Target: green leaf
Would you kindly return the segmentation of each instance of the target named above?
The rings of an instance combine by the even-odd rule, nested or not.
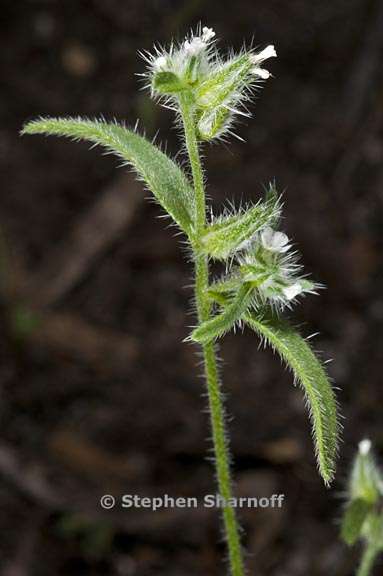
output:
[[[360,498],[352,501],[347,506],[342,520],[341,529],[341,539],[351,547],[356,542],[361,535],[363,525],[371,509],[371,504],[363,499]]]
[[[178,165],[169,158],[157,147],[138,134],[117,123],[107,123],[101,119],[93,121],[79,118],[56,119],[52,118],[30,121],[23,129],[22,134],[40,134],[64,136],[79,140],[85,140],[104,147],[109,151],[114,153],[132,167],[142,179],[164,209],[187,235],[192,236],[194,215],[194,195],[191,187],[185,175]]]
[[[229,303],[225,305],[224,310],[209,320],[203,323],[192,332],[190,339],[201,344],[205,344],[223,336],[226,333],[239,321],[244,313],[249,307],[251,299],[251,293],[252,289],[247,285],[243,285],[239,290],[237,294]]]
[[[236,214],[222,217],[213,222],[207,229],[201,240],[202,248],[203,253],[215,259],[221,260],[225,260],[239,250],[245,247],[248,242],[251,241],[255,234],[264,227],[276,221],[280,217],[281,206],[277,196],[274,192],[269,194],[265,201],[257,203],[256,205]]]
[[[319,470],[327,486],[334,477],[339,429],[335,396],[324,369],[307,342],[290,326],[284,321],[274,316],[259,316],[255,313],[246,313],[243,320],[255,331],[276,351],[292,371],[296,379],[304,390],[308,405],[313,428],[313,433]]]

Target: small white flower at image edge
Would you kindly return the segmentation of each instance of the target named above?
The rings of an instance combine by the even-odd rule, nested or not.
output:
[[[256,66],[252,70],[253,74],[263,79],[268,79],[271,75],[269,71],[261,67],[260,64],[267,59],[272,57],[276,57],[277,55],[274,45],[269,45],[259,53],[250,54],[250,61]]]
[[[371,446],[371,441],[368,439],[363,439],[359,444],[359,451],[362,455],[366,455],[370,452]]]
[[[267,70],[260,67],[256,67],[252,69],[252,73],[257,76],[258,76],[263,79],[268,79],[271,75],[271,73]]]
[[[191,41],[187,40],[184,42],[184,49],[187,55],[190,56],[196,56],[206,49],[207,45],[203,38],[199,37],[195,37],[190,40]]]
[[[269,44],[268,46],[256,54],[254,54],[254,62],[263,62],[263,60],[267,60],[269,58],[276,58],[277,54],[275,49],[274,44]]]
[[[273,57],[277,57],[277,54],[274,45],[269,45],[259,53],[254,53],[250,55],[250,58],[253,64],[258,64],[269,58]]]
[[[158,72],[165,71],[167,68],[167,58],[164,56],[160,56],[154,60],[153,64],[153,68]]]
[[[288,250],[290,246],[288,245],[289,239],[287,235],[282,232],[275,231],[268,225],[261,233],[261,242],[263,247],[267,250],[274,252],[284,253]]]
[[[282,291],[284,295],[288,300],[292,300],[293,299],[302,292],[302,288],[301,283],[297,282],[289,286],[283,288]]]
[[[202,38],[204,42],[208,42],[214,38],[216,34],[214,30],[211,28],[204,26],[202,30]]]
[[[195,36],[190,39],[186,39],[183,46],[185,51],[187,55],[192,56],[197,56],[203,51],[207,48],[208,44],[216,35],[213,29],[205,26],[204,25],[201,36]]]

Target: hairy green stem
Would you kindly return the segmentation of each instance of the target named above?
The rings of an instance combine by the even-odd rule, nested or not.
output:
[[[195,261],[195,293],[199,323],[209,320],[211,313],[211,306],[208,294],[209,277],[208,260],[202,253],[200,249],[200,240],[206,226],[206,205],[203,175],[196,131],[196,124],[193,109],[193,103],[188,95],[181,95],[180,100],[180,106],[185,134],[186,144],[192,172],[195,194],[195,232],[193,249]],[[205,375],[207,385],[217,479],[220,494],[225,501],[229,501],[232,496],[229,451],[225,429],[224,410],[220,389],[220,385],[215,348],[213,342],[202,345]],[[244,576],[244,567],[238,525],[234,507],[223,507],[223,515],[231,572],[232,576]]]
[[[370,576],[372,568],[376,558],[379,551],[375,545],[368,543],[365,547],[362,557],[356,576]]]

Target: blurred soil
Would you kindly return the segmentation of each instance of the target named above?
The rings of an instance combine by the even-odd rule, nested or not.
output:
[[[285,200],[284,228],[297,243],[308,271],[328,287],[319,298],[307,298],[295,317],[305,335],[318,331],[315,346],[334,362],[328,368],[338,387],[345,423],[337,480],[331,491],[324,488],[316,471],[304,402],[291,377],[269,351],[259,350],[254,334],[226,337],[221,351],[230,424],[237,494],[266,496],[278,492],[286,495],[282,510],[245,510],[241,513],[250,574],[277,576],[351,575],[356,554],[339,543],[337,520],[340,516],[346,476],[357,441],[367,435],[374,440],[378,454],[383,452],[382,392],[382,227],[383,3],[378,0],[336,0],[332,2],[276,1],[209,2],[143,1],[2,1],[0,162],[3,181],[0,197],[1,262],[1,342],[0,539],[1,576],[161,576],[221,575],[223,548],[217,512],[206,510],[102,510],[98,504],[101,494],[122,494],[202,496],[215,491],[203,383],[195,374],[199,360],[192,346],[181,343],[193,322],[191,303],[191,269],[185,249],[131,175],[116,169],[117,162],[82,144],[17,136],[23,122],[39,115],[86,115],[139,121],[151,138],[156,132],[173,155],[181,148],[169,113],[153,105],[133,74],[144,68],[136,52],[183,32],[200,20],[214,27],[223,42],[238,47],[253,35],[261,47],[273,41],[280,57],[271,64],[275,78],[264,87],[254,108],[255,118],[238,129],[247,142],[207,148],[208,191],[217,210],[227,200],[256,200],[267,182],[275,178]]]

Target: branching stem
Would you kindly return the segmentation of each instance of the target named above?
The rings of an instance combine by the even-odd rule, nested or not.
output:
[[[186,144],[192,172],[195,194],[195,231],[193,247],[195,263],[195,293],[199,323],[209,320],[211,313],[211,305],[208,295],[209,273],[207,257],[202,254],[199,243],[206,226],[206,204],[202,166],[198,146],[193,106],[193,102],[188,94],[180,96],[180,107],[185,134]],[[209,343],[202,346],[205,375],[208,393],[210,415],[215,457],[215,462],[219,491],[225,501],[229,501],[232,496],[229,451],[225,429],[224,410],[220,389],[220,385],[215,348],[213,343]],[[230,567],[232,576],[244,576],[244,567],[238,525],[234,508],[228,506],[223,508],[223,514],[225,533],[229,554]]]

